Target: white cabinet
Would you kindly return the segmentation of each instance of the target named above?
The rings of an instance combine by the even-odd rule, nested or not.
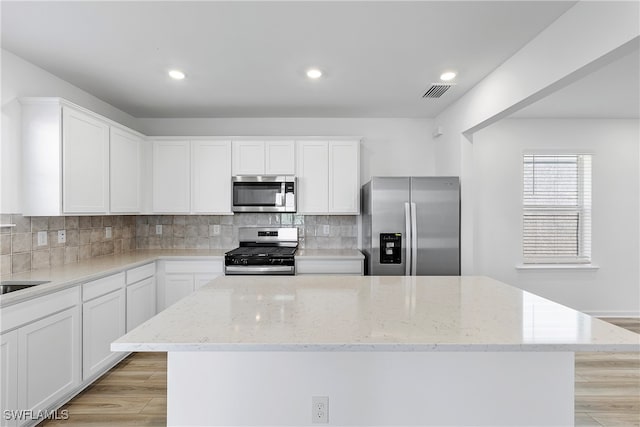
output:
[[[83,360],[83,381],[100,373],[106,368],[124,356],[121,352],[111,352],[110,343],[125,334],[126,300],[124,272],[115,275],[83,284],[83,332],[82,336]]]
[[[0,335],[0,399],[1,421],[0,425],[5,426],[16,426],[15,419],[9,420],[5,419],[5,411],[18,410],[18,331],[14,330]]]
[[[192,178],[192,199],[191,212],[196,213],[231,213],[231,141],[191,141],[192,158],[191,162]]]
[[[126,332],[130,331],[156,314],[156,298],[155,263],[152,263],[131,269],[126,272]]]
[[[73,307],[30,324],[19,329],[19,341],[18,352],[19,358],[18,371],[19,387],[18,404],[20,408],[27,408],[35,411],[49,407],[61,397],[75,389],[80,383],[80,313],[77,307]]]
[[[136,213],[140,212],[140,179],[141,161],[140,163],[141,138],[135,134],[124,129],[111,126],[110,134],[110,211],[114,213]]]
[[[329,144],[329,193],[328,212],[338,214],[359,214],[359,197],[360,193],[359,170],[359,141],[331,141]]]
[[[316,274],[327,275],[364,275],[364,258],[358,259],[339,257],[332,258],[328,257],[320,258],[314,258],[296,257],[295,261],[296,265],[296,275]]]
[[[299,141],[297,162],[298,178],[298,214],[358,214],[360,186],[359,181],[359,140],[347,140],[343,141]]]
[[[36,412],[55,407],[70,393],[81,385],[81,319],[79,286],[3,308],[1,328],[2,336],[2,355],[0,362],[2,373],[2,396],[0,400],[3,410],[8,409],[7,405],[19,410]],[[25,417],[17,424],[24,424]]]
[[[157,278],[158,288],[158,311],[161,311],[178,301],[217,277],[224,274],[224,262],[223,258],[215,258],[217,259],[201,260],[175,261],[173,260],[159,261]]]
[[[93,116],[63,105],[63,149],[63,207],[65,213],[107,213],[109,209],[109,125]]]
[[[138,181],[136,177],[140,169],[137,158],[132,157],[133,148],[122,139],[139,139],[141,135],[105,118],[59,98],[22,98],[22,126],[21,131],[22,153],[22,214],[26,216],[49,216],[93,214],[108,214],[112,205],[115,212],[138,212],[135,202]],[[111,137],[116,139],[110,154]]]
[[[190,209],[190,146],[189,141],[153,141],[153,148],[153,213],[188,213]]]
[[[268,141],[233,141],[232,145],[233,149],[232,158],[233,162],[232,175],[295,175],[295,142],[290,140],[270,140]]]

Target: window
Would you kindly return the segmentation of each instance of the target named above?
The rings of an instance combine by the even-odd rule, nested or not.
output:
[[[591,155],[574,154],[552,155],[524,154],[523,162],[523,262],[531,264],[573,263],[591,263]]]

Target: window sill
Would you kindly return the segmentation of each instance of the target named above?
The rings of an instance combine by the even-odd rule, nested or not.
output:
[[[518,270],[560,270],[583,271],[594,271],[599,269],[599,266],[594,264],[520,264],[515,267]]]

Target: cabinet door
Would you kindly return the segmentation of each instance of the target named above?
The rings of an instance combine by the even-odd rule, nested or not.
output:
[[[125,323],[126,307],[124,287],[118,290],[84,303],[83,310],[83,381],[102,371],[107,365],[123,355],[118,352],[111,352],[110,343],[125,334],[126,328]]]
[[[333,141],[329,143],[329,213],[352,214],[359,214],[359,196],[360,192],[359,173],[359,141]]]
[[[192,293],[194,289],[194,279],[192,274],[167,274],[165,278],[165,301],[164,308],[167,308],[184,297]]]
[[[298,213],[303,214],[308,214],[327,213],[328,209],[328,196],[329,192],[328,187],[328,141],[306,141],[299,143],[298,149],[298,160],[297,164],[298,178],[298,190],[297,195],[298,205]]]
[[[19,385],[18,406],[23,409],[38,411],[48,407],[59,399],[79,386],[82,366],[81,361],[81,316],[79,306],[75,306],[27,325],[18,330],[18,381]]]
[[[216,278],[220,276],[220,274],[195,274],[194,277],[194,290],[196,290],[207,284]]]
[[[63,124],[62,128],[63,138],[63,211],[67,213],[104,213],[108,212],[109,196],[109,125],[89,115],[63,106]]]
[[[192,141],[192,150],[192,213],[231,213],[231,141]]]
[[[154,141],[153,146],[153,212],[158,213],[189,213],[190,205],[190,146],[188,141]]]
[[[5,411],[18,410],[18,333],[15,329],[14,331],[0,335],[0,406],[1,426],[16,426],[16,420],[7,420],[5,416]]]
[[[295,145],[294,141],[265,141],[265,173],[268,175],[295,175]]]
[[[110,132],[110,211],[120,213],[136,213],[140,211],[140,171],[141,167],[140,158],[140,147],[141,139],[134,134],[122,129],[111,127]]]
[[[232,157],[233,162],[232,175],[263,175],[265,172],[265,148],[263,141],[233,141],[232,145],[233,149]]]
[[[150,277],[127,287],[126,292],[127,296],[126,299],[127,305],[126,328],[127,332],[133,329],[156,314],[156,287],[154,278]]]

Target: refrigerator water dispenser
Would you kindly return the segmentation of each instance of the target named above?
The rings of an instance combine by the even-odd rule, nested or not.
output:
[[[380,264],[401,264],[402,262],[401,254],[402,244],[401,245],[402,237],[402,233],[380,233]]]

